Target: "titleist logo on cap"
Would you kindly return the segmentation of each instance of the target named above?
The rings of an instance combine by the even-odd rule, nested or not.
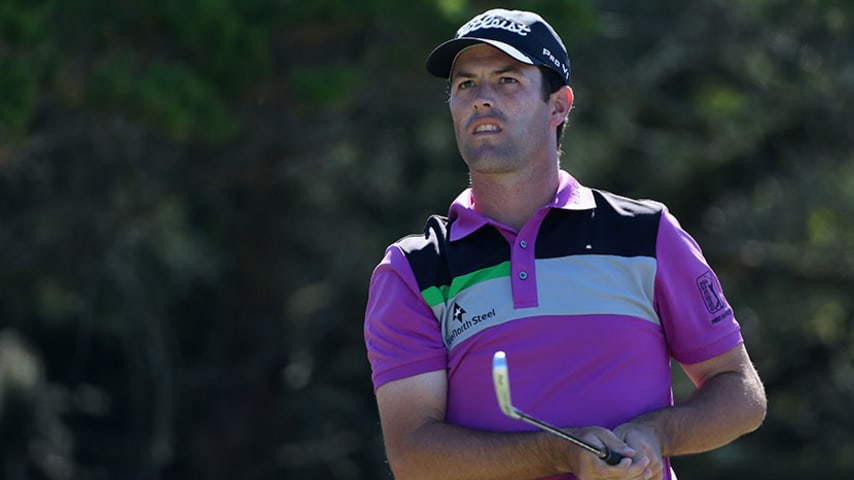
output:
[[[460,28],[457,32],[456,37],[462,37],[475,30],[490,28],[494,28],[501,29],[515,33],[521,36],[525,36],[532,30],[526,25],[498,15],[492,14],[483,14],[474,18]]]

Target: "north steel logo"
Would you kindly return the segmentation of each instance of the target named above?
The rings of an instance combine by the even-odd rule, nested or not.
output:
[[[493,308],[486,312],[475,315],[467,319],[463,316],[468,312],[461,306],[455,302],[453,306],[451,317],[455,321],[460,325],[456,327],[450,327],[446,333],[445,343],[449,345],[453,344],[454,340],[462,335],[471,328],[489,319],[496,317],[496,310]]]
[[[463,316],[466,312],[459,304],[455,302],[453,308],[453,319],[461,323],[463,322]]]

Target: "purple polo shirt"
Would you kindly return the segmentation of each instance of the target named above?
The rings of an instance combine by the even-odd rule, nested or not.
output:
[[[712,271],[694,240],[681,228],[675,218],[662,206],[653,256],[575,255],[559,258],[536,258],[535,247],[543,220],[552,209],[597,212],[592,190],[579,184],[572,176],[561,170],[559,188],[552,202],[541,209],[517,232],[473,211],[471,191],[465,189],[449,208],[450,242],[458,242],[482,228],[498,228],[510,249],[509,273],[461,291],[454,299],[432,305],[426,303],[406,256],[398,244],[392,244],[372,275],[364,329],[374,388],[395,380],[436,370],[448,371],[447,423],[488,431],[529,431],[531,426],[500,413],[491,376],[491,359],[496,350],[506,351],[514,406],[549,423],[564,427],[598,425],[611,429],[644,413],[672,405],[670,356],[683,363],[698,363],[723,353],[742,343],[739,327]],[[441,319],[451,317],[447,309],[463,304],[482,321],[476,327]]]

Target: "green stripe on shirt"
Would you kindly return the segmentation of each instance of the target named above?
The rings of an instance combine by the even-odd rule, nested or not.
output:
[[[437,305],[444,303],[447,299],[455,296],[463,290],[472,286],[486,281],[503,277],[508,277],[510,274],[510,262],[506,261],[496,265],[475,271],[452,279],[450,286],[432,286],[426,289],[421,292],[422,296],[426,302],[431,308]]]

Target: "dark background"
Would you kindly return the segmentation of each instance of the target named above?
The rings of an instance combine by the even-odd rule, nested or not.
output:
[[[540,11],[562,35],[571,56],[576,104],[564,143],[563,166],[588,185],[665,202],[699,243],[721,278],[769,394],[769,414],[762,429],[716,452],[675,459],[681,479],[849,478],[854,468],[854,201],[854,4],[848,0],[524,1],[501,5],[475,0],[120,0],[0,0],[0,479],[194,479],[389,479],[361,332],[368,280],[387,243],[420,228],[428,212],[443,212],[468,180],[453,140],[443,81],[427,76],[423,66],[428,51],[476,13],[497,5]]]

